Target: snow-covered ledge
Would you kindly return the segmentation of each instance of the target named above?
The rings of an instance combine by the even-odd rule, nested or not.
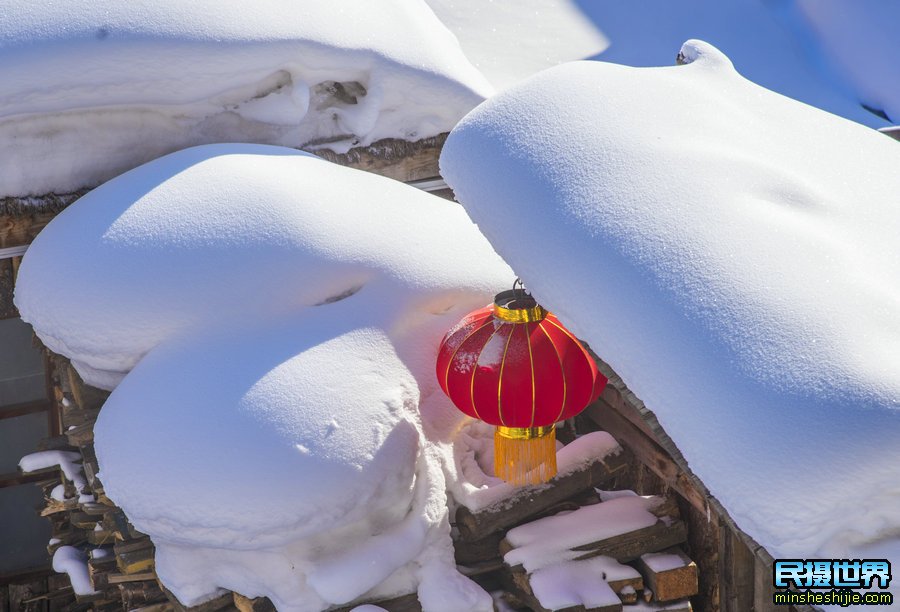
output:
[[[0,170],[1,197],[67,193],[98,185],[126,170],[167,153],[193,145],[218,142],[251,142],[346,153],[351,147],[366,147],[381,140],[420,141],[447,132],[465,113],[493,92],[490,85],[465,57],[455,38],[424,3],[393,2],[360,3],[343,0],[325,3],[294,3],[271,0],[249,4],[238,0],[185,2],[166,0],[154,2],[100,3],[39,1],[17,4],[0,24],[0,155],[5,162]]]

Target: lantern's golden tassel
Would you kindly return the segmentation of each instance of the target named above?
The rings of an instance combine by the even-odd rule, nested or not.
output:
[[[555,425],[545,427],[524,428],[498,427],[495,432],[494,443],[494,457],[495,475],[515,485],[539,484],[548,481],[557,474]]]

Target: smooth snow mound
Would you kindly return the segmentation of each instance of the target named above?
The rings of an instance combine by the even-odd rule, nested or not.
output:
[[[849,557],[864,544],[890,537],[900,530],[900,331],[900,209],[900,145],[870,129],[768,91],[740,77],[726,56],[706,43],[691,40],[680,50],[687,67],[633,68],[597,62],[579,62],[552,68],[489,100],[467,116],[450,135],[441,158],[442,172],[475,222],[541,302],[592,344],[659,418],[694,469],[744,529],[778,557]]]
[[[452,434],[467,421],[438,390],[432,369],[440,339],[451,325],[513,282],[513,274],[458,205],[386,178],[338,166],[306,153],[262,145],[209,145],[174,153],[117,177],[70,206],[47,226],[23,258],[16,298],[22,313],[47,345],[70,357],[89,384],[115,386],[95,426],[95,444],[105,491],[156,544],[156,569],[162,581],[186,605],[196,605],[224,589],[271,598],[279,610],[305,611],[416,592],[426,611],[490,610],[490,596],[455,570],[449,522],[445,464],[452,453]]]
[[[86,383],[110,390],[151,348],[192,328],[240,324],[249,319],[274,317],[343,299],[361,290],[370,293],[390,289],[397,293],[386,304],[405,299],[419,301],[422,311],[440,313],[455,305],[457,297],[440,293],[447,288],[475,290],[487,302],[499,270],[508,270],[459,206],[387,178],[348,169],[298,151],[262,145],[208,145],[177,152],[130,171],[90,192],[56,217],[33,242],[18,274],[15,304],[49,348],[70,358]],[[485,268],[483,279],[474,272]]]
[[[492,92],[489,83],[466,59],[457,42],[422,0],[362,3],[345,0],[322,2],[211,0],[152,0],[83,2],[42,0],[10,6],[0,14],[0,156],[4,161],[0,174],[1,197],[66,192],[96,185],[139,164],[181,148],[209,142],[254,142],[298,147],[322,145],[339,151],[385,138],[416,140],[448,131],[465,113]]]

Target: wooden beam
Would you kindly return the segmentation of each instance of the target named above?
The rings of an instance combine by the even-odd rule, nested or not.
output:
[[[275,612],[276,609],[270,600],[266,597],[248,598],[236,592],[233,593],[234,605],[241,612]]]
[[[32,483],[59,477],[60,472],[58,467],[51,467],[27,473],[16,472],[3,474],[0,474],[0,488]]]
[[[667,451],[663,448],[643,430],[637,427],[628,419],[610,405],[600,401],[593,404],[585,410],[585,414],[601,428],[609,433],[632,451],[635,457],[643,463],[652,471],[670,488],[677,492],[693,506],[704,512],[708,510],[707,497],[696,488],[691,481],[691,476],[677,466]]]
[[[652,592],[654,601],[665,602],[690,598],[698,593],[698,570],[696,564],[678,548],[671,548],[655,553],[643,554],[636,562],[636,566],[644,577],[647,586]],[[668,556],[665,560],[676,560],[676,563],[660,565],[660,554]]]
[[[590,491],[594,487],[610,480],[625,469],[631,460],[630,454],[623,450],[599,459],[579,470],[553,479],[547,484],[523,488],[512,497],[500,501],[474,513],[464,506],[460,506],[456,514],[456,524],[462,538],[469,541],[479,540],[490,534],[505,530],[530,520],[583,491]]]
[[[11,418],[47,411],[51,406],[51,401],[44,399],[8,405],[0,407],[0,420]]]
[[[114,552],[116,560],[116,564],[120,572],[127,574],[134,574],[152,571],[155,566],[155,548],[149,538],[126,543],[122,542],[114,543]]]
[[[429,179],[439,175],[438,161],[442,147],[447,137],[447,133],[413,142],[396,139],[386,139],[373,143],[369,146],[352,148],[345,154],[338,154],[326,149],[315,150],[313,153],[330,161],[353,168],[364,170],[405,182]]]

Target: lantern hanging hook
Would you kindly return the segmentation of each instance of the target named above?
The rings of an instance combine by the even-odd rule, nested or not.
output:
[[[524,284],[518,276],[513,283],[513,288],[514,296],[518,299],[519,293],[520,291],[524,297],[530,295],[526,288],[525,288]]]

